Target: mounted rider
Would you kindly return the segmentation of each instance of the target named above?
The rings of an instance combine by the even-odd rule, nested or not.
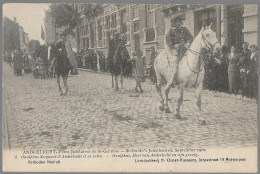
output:
[[[168,58],[169,59],[175,63],[175,76],[178,69],[178,65],[179,61],[184,55],[187,50],[187,48],[189,48],[193,39],[193,37],[187,28],[182,26],[183,24],[181,15],[177,17],[172,19],[171,22],[171,27],[167,33],[166,34],[166,50]]]
[[[120,43],[120,34],[117,32],[116,31],[113,35],[112,39],[109,42],[108,54],[109,64],[109,71],[113,73],[114,69],[113,64],[114,58],[116,51],[117,48]]]

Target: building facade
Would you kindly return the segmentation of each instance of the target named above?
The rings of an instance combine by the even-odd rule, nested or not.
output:
[[[24,50],[29,50],[29,37],[27,33],[25,32],[24,31],[23,27],[18,24],[15,17],[13,20],[13,21],[10,19],[6,17],[4,17],[3,24],[3,38],[4,52],[10,52],[16,49],[17,50],[26,51]]]
[[[182,16],[183,20],[183,25],[188,28],[192,35],[196,36],[200,30],[203,23],[212,23],[212,28],[217,34],[217,36],[222,45],[230,46],[233,45],[237,48],[240,49],[243,42],[249,42],[249,44],[257,44],[257,5],[252,4],[246,5],[219,5],[213,4],[209,5],[192,5],[184,4],[180,5],[172,4],[103,4],[99,6],[100,12],[91,18],[86,18],[85,11],[89,9],[89,4],[73,4],[73,6],[78,12],[80,16],[80,23],[78,27],[76,36],[77,40],[77,50],[88,48],[102,50],[105,56],[107,55],[108,47],[108,42],[114,32],[119,32],[125,34],[127,38],[127,47],[130,53],[135,50],[141,49],[149,62],[151,45],[155,47],[157,51],[164,49],[165,41],[165,34],[171,25],[170,20],[177,16]],[[90,8],[95,9],[95,7]]]
[[[21,50],[25,50],[25,43],[24,34],[24,30],[22,26],[19,26],[19,33],[20,47]]]
[[[250,44],[257,44],[257,24],[258,20],[257,15],[257,5],[251,4],[241,5],[231,4],[233,5],[221,4],[194,5],[188,4],[70,4],[77,12],[80,19],[78,24],[74,31],[75,35],[71,39],[73,48],[78,50],[91,49],[97,49],[102,52],[106,56],[108,52],[108,44],[114,32],[118,32],[124,35],[127,39],[126,47],[130,53],[136,50],[141,49],[146,57],[148,63],[151,53],[151,46],[154,46],[158,52],[164,49],[165,43],[165,34],[171,26],[170,20],[180,15],[183,19],[183,25],[188,28],[192,35],[196,36],[200,30],[204,21],[208,24],[212,23],[212,28],[216,33],[221,45],[225,45],[230,48],[232,44],[238,49],[240,49],[243,42],[247,42]],[[55,39],[55,35],[66,28],[56,28],[52,18],[46,14],[45,23],[46,43],[52,43]]]
[[[51,14],[47,11],[45,11],[44,26],[44,28],[45,40],[44,40],[46,44],[50,44],[54,42],[55,42],[56,36],[55,36],[56,34],[55,21]]]
[[[19,30],[19,24],[17,23],[15,17],[13,21],[10,19],[6,17],[4,17],[3,24],[3,53],[9,53],[15,49],[20,49],[20,45]]]
[[[28,52],[30,50],[29,47],[29,37],[27,33],[25,31],[24,34],[24,42],[25,48]]]

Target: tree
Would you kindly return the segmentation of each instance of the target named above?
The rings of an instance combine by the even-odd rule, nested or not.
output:
[[[49,8],[48,12],[52,15],[55,21],[57,27],[61,27],[65,26],[66,28],[64,32],[66,34],[73,34],[73,30],[77,25],[79,21],[79,17],[77,12],[71,5],[67,4],[54,4],[54,3],[50,5]]]
[[[102,12],[102,6],[99,4],[86,4],[84,11],[84,13],[87,19],[92,19],[96,16]]]

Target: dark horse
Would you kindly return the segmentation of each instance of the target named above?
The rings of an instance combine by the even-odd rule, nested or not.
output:
[[[108,57],[109,65],[109,69],[111,73],[112,77],[112,88],[114,88],[114,81],[113,77],[115,77],[115,90],[117,91],[119,90],[118,85],[118,75],[120,75],[121,89],[122,93],[124,93],[123,82],[124,75],[125,76],[127,76],[131,74],[131,63],[127,62],[127,59],[130,59],[130,57],[126,47],[124,43],[121,41],[118,42],[117,46],[114,45],[112,40],[111,42],[110,40],[110,45]],[[113,46],[114,46],[115,50],[115,53],[113,50]]]
[[[50,55],[50,59],[53,60],[55,68],[55,72],[57,76],[57,81],[60,93],[60,95],[66,95],[68,91],[68,87],[67,82],[69,72],[72,68],[72,67],[66,54],[64,51],[66,51],[62,41],[56,43],[51,45]],[[62,76],[65,89],[65,93],[63,93],[63,92],[60,85],[60,76]],[[62,50],[59,50],[60,49]]]

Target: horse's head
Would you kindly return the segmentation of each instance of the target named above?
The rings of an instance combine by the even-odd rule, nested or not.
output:
[[[204,26],[206,25],[203,26],[200,32],[202,36],[203,44],[204,44],[203,46],[204,48],[208,48],[210,50],[214,53],[221,53],[221,46],[217,38],[216,33],[211,29],[211,25],[213,24],[208,25],[210,26]]]

